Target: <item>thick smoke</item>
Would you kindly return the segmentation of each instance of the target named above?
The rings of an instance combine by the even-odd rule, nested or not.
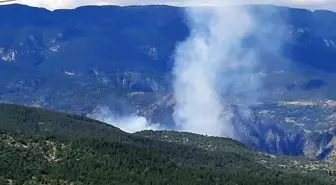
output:
[[[237,125],[232,123],[233,115],[238,115],[243,118],[248,119],[250,115],[250,105],[256,104],[260,97],[264,95],[261,90],[264,82],[264,77],[268,75],[262,71],[265,64],[264,53],[272,56],[278,54],[280,47],[280,43],[278,39],[282,34],[280,25],[277,25],[277,30],[273,30],[267,23],[260,24],[259,20],[253,15],[247,6],[227,4],[217,6],[186,8],[186,18],[190,31],[190,36],[183,42],[178,44],[175,53],[175,65],[173,71],[173,82],[174,94],[176,102],[175,106],[174,115],[177,130],[216,136],[223,136],[238,139],[243,138],[237,130]],[[131,116],[124,118],[114,117],[113,113],[107,108],[102,107],[90,116],[96,119],[112,124],[128,132],[133,132],[150,129],[155,130],[164,128],[158,124],[149,123],[145,118],[136,116]],[[272,15],[272,9],[266,8],[268,12]],[[263,35],[272,32],[271,37]],[[257,43],[258,47],[250,43]]]
[[[134,115],[129,116],[125,117],[117,117],[108,107],[102,106],[95,110],[92,114],[88,115],[90,117],[97,120],[110,124],[119,128],[126,132],[131,133],[144,130],[156,130],[160,129],[160,124],[152,124],[147,121],[146,118]]]
[[[178,46],[176,50],[175,66],[174,71],[174,92],[176,99],[176,105],[174,114],[175,122],[181,130],[197,133],[217,136],[236,137],[234,126],[231,122],[232,115],[232,111],[229,105],[233,103],[238,105],[240,111],[247,116],[249,115],[248,106],[258,100],[259,90],[262,80],[262,75],[255,70],[259,63],[258,57],[258,52],[246,46],[243,41],[256,30],[256,26],[254,18],[244,6],[234,6],[227,3],[224,5],[214,6],[203,8],[189,8],[186,10],[191,33],[189,38]]]

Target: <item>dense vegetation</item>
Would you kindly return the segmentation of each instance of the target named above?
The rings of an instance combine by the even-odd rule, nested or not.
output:
[[[228,150],[205,150],[200,147],[178,143],[161,141],[157,138],[148,138],[140,136],[142,134],[133,135],[125,133],[114,127],[84,117],[39,109],[1,103],[0,108],[0,175],[0,184],[98,184],[149,184],[161,184],[184,185],[189,184],[193,185],[200,184],[249,184],[253,185],[290,184],[332,184],[330,177],[321,172],[307,173],[288,171],[268,167],[259,163],[249,156],[248,152],[254,152],[236,141],[220,138],[221,145],[225,145]]]

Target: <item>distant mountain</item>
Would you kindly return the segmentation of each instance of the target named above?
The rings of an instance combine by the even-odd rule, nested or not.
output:
[[[190,31],[186,22],[183,8],[164,6],[132,6],[128,7],[108,6],[92,6],[82,7],[72,10],[60,10],[52,11],[20,5],[0,6],[0,101],[5,102],[37,106],[84,115],[92,113],[100,106],[108,106],[116,116],[134,113],[144,116],[153,123],[159,122],[166,127],[174,128],[175,124],[172,115],[175,100],[171,88],[171,72],[174,62],[174,50],[177,43],[186,39]],[[232,121],[240,132],[242,142],[252,147],[271,153],[291,155],[303,155],[313,158],[335,161],[335,122],[336,96],[335,92],[336,82],[336,35],[336,16],[334,12],[318,10],[313,12],[308,10],[271,6],[253,6],[249,8],[258,18],[260,27],[266,23],[276,28],[264,32],[266,44],[253,42],[253,34],[247,43],[250,47],[259,48],[264,61],[265,75],[262,90],[266,92],[258,104],[251,107],[254,113],[253,117],[247,120],[237,113]],[[281,34],[283,44],[279,50],[279,56],[267,56],[267,43],[271,46],[274,34]],[[265,12],[273,12],[272,16],[265,16]],[[284,24],[278,27],[279,20]]]
[[[117,128],[104,123],[89,119],[84,117],[36,108],[5,104],[0,104],[0,144],[1,154],[0,161],[0,180],[1,184],[124,184],[213,184],[217,183],[226,184],[305,184],[321,184],[325,185],[332,184],[335,166],[327,163],[300,158],[291,158],[266,154],[255,151],[236,141],[230,139],[200,136],[194,134],[162,131],[158,132],[148,131],[137,133],[133,135],[123,132]]]
[[[1,19],[0,24],[1,31],[0,44],[0,74],[7,81],[0,81],[1,100],[6,101],[39,105],[51,108],[76,112],[89,112],[98,104],[105,102],[112,102],[108,105],[112,105],[123,96],[123,101],[127,101],[126,92],[140,91],[160,93],[165,91],[167,87],[165,75],[169,75],[167,70],[172,64],[170,57],[177,41],[182,41],[189,31],[181,18],[183,10],[169,7],[131,7],[127,8],[117,7],[84,7],[73,10],[61,10],[50,12],[46,10],[17,5],[0,6]]]

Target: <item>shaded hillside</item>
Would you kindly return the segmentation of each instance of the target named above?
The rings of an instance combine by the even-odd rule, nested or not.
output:
[[[160,141],[154,138],[141,137],[124,133],[112,126],[82,117],[39,109],[19,106],[2,104],[0,112],[1,116],[0,124],[1,128],[0,137],[0,147],[1,151],[0,158],[0,184],[132,184],[252,184],[332,184],[332,176],[327,173],[333,167],[323,163],[303,160],[306,164],[311,163],[311,168],[293,168],[289,170],[265,165],[255,160],[254,156],[263,156],[268,161],[267,156],[251,150],[238,142],[222,138],[214,138],[184,133],[164,133],[167,137],[176,138],[177,135],[184,135],[192,140],[196,138],[197,143],[202,140],[215,141],[217,146],[225,146],[227,150],[210,150],[194,145],[196,144],[186,145],[184,143]],[[46,123],[44,130],[32,130],[37,123]],[[163,132],[147,132],[151,135],[162,135]],[[93,130],[91,125],[99,125],[101,129]],[[283,166],[295,161],[288,159]],[[69,131],[70,123],[76,131]],[[74,135],[69,135],[65,133],[77,133]],[[7,128],[8,124],[12,127]]]
[[[59,112],[54,112],[47,110],[39,108],[33,108],[10,104],[0,104],[0,129],[12,132],[19,133],[41,133],[53,135],[68,136],[78,136],[82,137],[87,136],[112,137],[123,136],[127,136],[127,134],[119,129],[101,122],[96,121],[88,118],[75,115],[71,114],[66,114]]]

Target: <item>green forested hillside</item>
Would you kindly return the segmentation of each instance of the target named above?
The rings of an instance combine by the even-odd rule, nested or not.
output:
[[[213,138],[185,133],[165,132],[144,132],[133,135],[125,133],[117,128],[83,117],[40,109],[6,104],[0,104],[0,184],[90,184],[94,185],[115,184],[121,185],[158,184],[184,185],[241,184],[261,185],[315,184],[327,185],[332,183],[333,177],[327,173],[333,167],[319,162],[304,161],[313,168],[299,168],[291,167],[288,171],[279,167],[279,165],[285,166],[291,163],[303,164],[294,159],[278,160],[276,165],[268,165],[272,158],[284,158],[279,156],[271,156],[254,151],[235,141],[222,138]],[[213,143],[209,149],[201,146],[205,140]],[[179,137],[192,142],[177,142]],[[262,161],[266,161],[265,165]]]

